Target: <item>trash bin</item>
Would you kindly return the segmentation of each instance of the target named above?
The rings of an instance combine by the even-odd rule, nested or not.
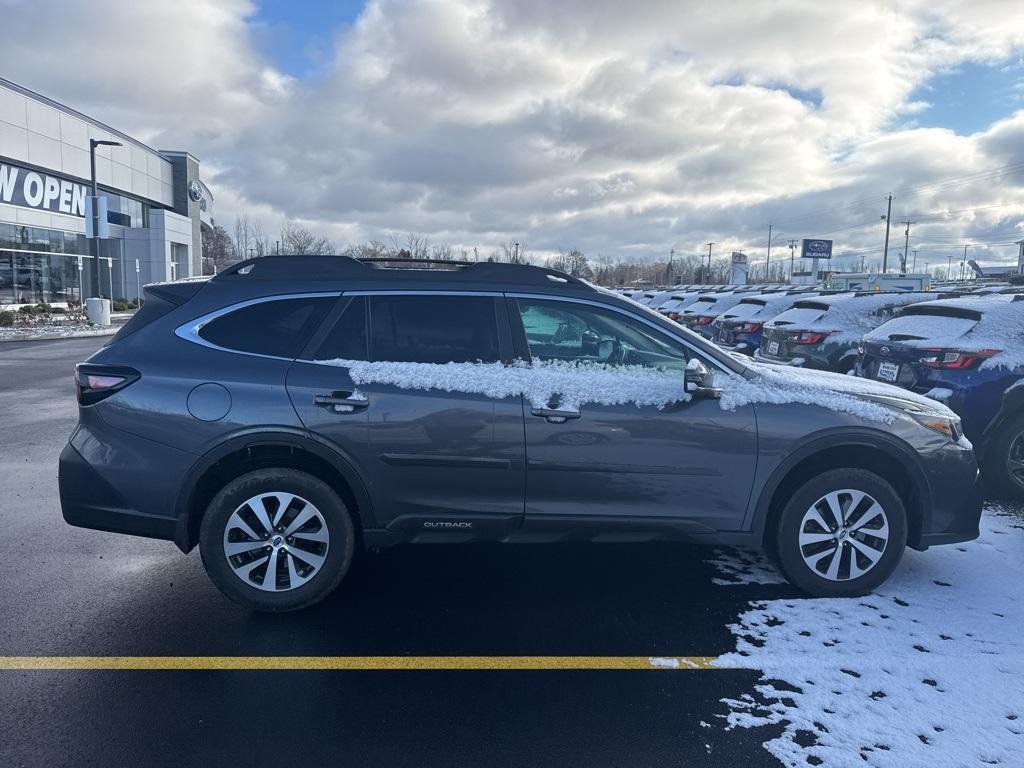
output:
[[[94,325],[107,326],[111,325],[111,303],[109,299],[101,298],[86,298],[86,314],[89,323]]]

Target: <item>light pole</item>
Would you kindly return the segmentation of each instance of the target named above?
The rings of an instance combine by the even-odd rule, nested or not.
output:
[[[795,251],[797,243],[797,239],[790,239],[788,244],[791,254],[791,265],[789,281],[791,285],[793,282],[794,271],[795,261]]]
[[[888,194],[888,200],[887,213],[881,217],[886,222],[885,245],[884,244],[883,258],[882,273],[885,274],[887,270],[887,260],[890,232],[890,226],[892,199],[892,194]]]
[[[901,262],[901,273],[906,274],[906,260],[909,255],[909,240],[910,226],[916,222],[907,220],[902,222],[901,223],[906,225],[905,236],[905,246]]]
[[[772,243],[772,236],[773,226],[770,222],[768,233],[768,243],[766,255],[766,283],[770,281],[770,255]]]
[[[707,271],[705,275],[705,282],[710,279],[711,266],[712,258],[712,248],[714,244],[713,242],[707,243],[708,251],[708,264]]]
[[[96,297],[100,296],[99,260],[99,233],[98,188],[96,173],[95,152],[97,146],[123,146],[119,141],[90,139],[90,164],[92,199],[93,199],[91,212],[92,224],[91,255],[93,259],[93,267],[91,281],[91,290]]]

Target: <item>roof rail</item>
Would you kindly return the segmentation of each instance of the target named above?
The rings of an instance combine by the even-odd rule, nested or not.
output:
[[[537,285],[567,284],[589,287],[589,283],[559,270],[531,265],[494,262],[472,262],[429,259],[394,259],[383,257],[360,259],[338,255],[296,256],[281,256],[275,255],[249,259],[228,267],[211,279],[218,282],[243,277],[254,279],[303,280],[350,278],[410,277],[414,272],[416,279],[449,280]],[[427,269],[417,266],[423,264],[443,264],[454,268],[446,270]],[[399,262],[401,267],[391,266]]]

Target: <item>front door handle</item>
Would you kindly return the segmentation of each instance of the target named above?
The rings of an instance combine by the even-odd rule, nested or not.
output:
[[[548,408],[533,408],[531,411],[532,415],[544,418],[550,423],[557,424],[565,423],[567,420],[580,418],[581,414],[578,410],[568,410]]]
[[[355,392],[345,391],[336,391],[328,394],[318,394],[314,396],[314,404],[336,413],[350,413],[368,406],[368,400],[362,395]]]

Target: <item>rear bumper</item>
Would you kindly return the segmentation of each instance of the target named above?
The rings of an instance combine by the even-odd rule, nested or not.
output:
[[[146,513],[131,508],[128,504],[81,455],[70,442],[62,452],[59,460],[58,481],[63,519],[72,526],[170,540],[174,538],[176,518]]]

